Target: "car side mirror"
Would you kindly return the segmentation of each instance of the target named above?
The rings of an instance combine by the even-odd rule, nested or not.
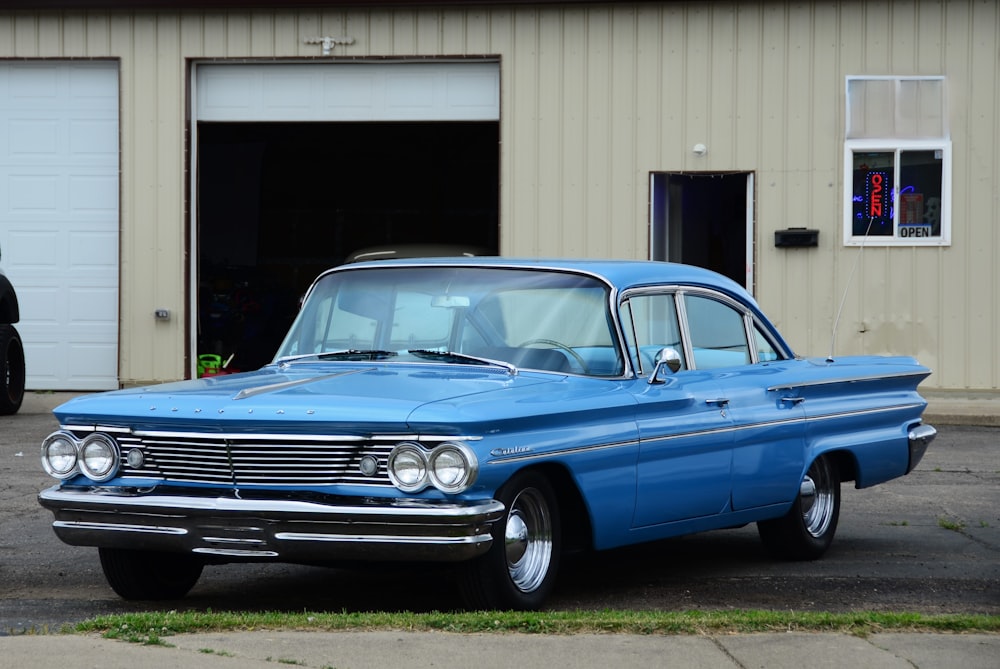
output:
[[[655,365],[649,377],[649,384],[660,384],[665,382],[661,377],[661,373],[664,369],[668,370],[670,374],[676,373],[682,366],[682,361],[679,353],[674,349],[670,347],[666,347],[659,350],[654,359]]]

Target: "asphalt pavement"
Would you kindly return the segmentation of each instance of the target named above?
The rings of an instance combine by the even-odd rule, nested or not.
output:
[[[33,634],[0,636],[0,666],[39,669],[55,666],[96,667],[103,669],[172,669],[178,666],[205,667],[274,667],[276,663],[304,667],[348,669],[391,669],[396,667],[483,668],[573,667],[579,669],[616,667],[765,667],[777,669],[807,666],[817,669],[850,666],[874,669],[960,667],[964,669],[1000,669],[1000,634],[879,633],[863,637],[841,633],[809,633],[801,632],[709,635],[623,634],[538,635],[534,634],[458,634],[441,632],[381,631],[258,631],[223,633],[204,633],[162,637],[164,645],[147,646],[82,634]],[[929,392],[925,421],[933,425],[1000,426],[1000,396]],[[29,393],[22,412],[46,412],[71,396],[58,393]]]

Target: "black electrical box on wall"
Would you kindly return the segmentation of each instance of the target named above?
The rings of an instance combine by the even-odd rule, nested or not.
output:
[[[774,243],[776,247],[814,247],[818,246],[818,239],[819,231],[815,229],[797,228],[790,228],[783,230],[776,230],[774,233]]]

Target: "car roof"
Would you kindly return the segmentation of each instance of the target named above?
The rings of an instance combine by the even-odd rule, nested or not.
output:
[[[361,262],[352,264],[351,268],[406,266],[439,266],[494,267],[575,271],[595,275],[621,290],[661,284],[675,284],[710,287],[721,290],[755,306],[753,299],[742,286],[722,275],[707,269],[684,264],[656,261],[599,259],[531,258],[481,256],[472,258],[466,257],[437,257],[382,260],[374,262]]]
[[[545,258],[483,256],[474,258],[464,257],[437,257],[381,260],[343,265],[328,270],[325,274],[348,270],[396,267],[484,267],[568,271],[590,274],[613,286],[620,293],[627,290],[659,285],[673,285],[709,288],[724,293],[744,304],[759,321],[767,325],[782,347],[791,354],[791,349],[778,330],[764,314],[751,294],[739,284],[725,276],[707,269],[688,264],[643,260]]]

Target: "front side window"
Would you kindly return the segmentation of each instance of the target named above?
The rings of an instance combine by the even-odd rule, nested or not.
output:
[[[681,369],[687,369],[676,308],[675,296],[672,292],[664,294],[646,294],[630,296],[623,304],[621,310],[621,320],[624,325],[633,365],[639,374],[647,374],[654,368],[656,355],[664,348],[673,348],[681,358]]]
[[[680,357],[681,369],[712,369],[775,361],[786,358],[758,322],[753,321],[748,333],[749,316],[729,302],[704,292],[678,289],[677,292],[630,294],[622,303],[620,313],[633,365],[642,376],[654,369],[656,355],[665,348],[673,349]]]
[[[716,300],[698,295],[684,294],[684,304],[692,351],[696,369],[711,369],[749,364],[752,362],[743,315],[728,305]]]
[[[950,243],[950,142],[947,137],[943,77],[879,77],[873,78],[849,77],[847,90],[848,122],[845,150],[845,179],[846,191],[844,243],[850,245],[946,245]]]

